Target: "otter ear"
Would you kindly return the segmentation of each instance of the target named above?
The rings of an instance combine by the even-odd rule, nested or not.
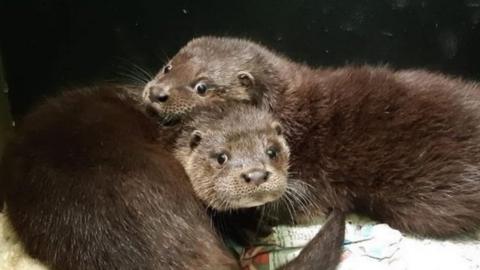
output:
[[[272,128],[276,131],[277,135],[279,135],[279,136],[283,134],[283,128],[279,122],[278,121],[274,121],[272,124]]]
[[[251,73],[247,71],[241,71],[237,73],[237,77],[239,80],[242,86],[249,87],[253,86],[255,83],[255,79]]]
[[[203,134],[198,130],[194,130],[191,135],[190,142],[190,148],[193,149],[197,147],[202,139]]]

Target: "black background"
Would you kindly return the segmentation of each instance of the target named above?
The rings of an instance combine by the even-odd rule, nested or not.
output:
[[[93,0],[62,1],[58,0],[0,0],[1,39],[0,44],[10,90],[9,96],[14,117],[20,117],[36,102],[62,88],[91,83],[95,81],[125,76],[125,68],[133,70],[133,63],[154,72],[187,41],[194,37],[207,34],[228,35],[252,38],[285,54],[296,60],[319,66],[338,66],[351,63],[389,64],[397,68],[418,67],[441,71],[480,80],[480,0],[390,0],[338,0],[200,1],[196,0],[170,1],[139,0],[135,1]]]

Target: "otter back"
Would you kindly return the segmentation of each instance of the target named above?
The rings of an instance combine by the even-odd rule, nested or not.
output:
[[[72,91],[48,100],[26,117],[18,131],[18,135],[9,147],[4,160],[5,177],[3,181],[9,218],[29,254],[55,269],[236,269],[237,263],[217,237],[203,208],[196,198],[184,170],[168,150],[176,131],[163,130],[141,110],[136,99],[128,90],[119,87],[105,86],[96,88]]]

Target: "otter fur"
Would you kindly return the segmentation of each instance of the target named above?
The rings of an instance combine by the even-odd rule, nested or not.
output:
[[[280,124],[269,114],[247,105],[240,106],[236,105],[234,110],[228,110],[229,106],[223,106],[223,109],[217,107],[194,114],[194,120],[186,123],[183,133],[177,141],[175,155],[185,169],[196,193],[208,206],[217,210],[228,210],[253,207],[277,200],[288,190],[288,175],[289,149],[283,136]]]
[[[29,255],[53,269],[238,269],[237,261],[227,250],[213,229],[202,205],[195,196],[188,179],[180,163],[176,161],[169,149],[174,142],[176,132],[166,129],[159,129],[158,124],[145,113],[136,94],[123,87],[105,86],[66,92],[58,97],[49,99],[25,117],[14,140],[8,149],[4,158],[4,170],[6,175],[2,179],[9,219]]]
[[[237,261],[223,244],[208,215],[203,202],[198,198],[184,169],[174,156],[175,149],[205,147],[204,143],[213,141],[207,135],[216,135],[218,140],[226,139],[218,134],[241,136],[245,143],[258,141],[257,130],[248,127],[247,122],[236,115],[216,116],[213,111],[201,115],[206,118],[199,122],[193,120],[182,133],[182,125],[162,126],[146,111],[137,89],[116,85],[104,85],[95,87],[74,90],[46,100],[23,119],[16,136],[9,146],[2,162],[1,193],[5,195],[8,219],[28,254],[53,269],[241,269]],[[238,177],[248,184],[259,187],[257,192],[246,194],[254,199],[245,202],[258,204],[269,202],[281,196],[287,180],[288,149],[279,133],[269,135],[282,144],[278,146],[284,158],[279,158],[277,171],[272,170],[268,181],[279,181],[277,185],[268,185],[266,191],[254,173],[249,182],[239,173]],[[313,256],[329,236],[323,236],[282,269],[314,269],[311,265],[320,265],[338,254],[332,253],[325,257]],[[278,132],[278,122],[265,112],[236,105],[238,113],[258,119],[257,127],[262,125]],[[257,152],[267,156],[267,149],[251,147],[251,156],[245,155],[239,161],[232,155],[230,160],[244,169],[247,176],[251,169],[253,158]],[[225,130],[225,124],[215,127],[211,122],[234,120],[246,130]],[[343,242],[343,231],[335,239]],[[197,140],[201,129],[202,141]],[[237,150],[228,154],[241,153]],[[269,190],[277,190],[270,195]]]
[[[143,98],[159,115],[178,117],[197,106],[220,101],[246,102],[268,109],[280,120],[291,151],[291,175],[309,185],[313,194],[310,205],[296,205],[295,218],[298,223],[324,213],[331,208],[346,212],[362,212],[406,233],[432,237],[449,237],[471,231],[480,226],[480,120],[480,88],[478,84],[438,73],[421,70],[395,70],[387,67],[349,66],[338,68],[314,68],[295,62],[256,43],[246,40],[233,38],[201,37],[191,41],[177,53],[157,75],[144,87]]]

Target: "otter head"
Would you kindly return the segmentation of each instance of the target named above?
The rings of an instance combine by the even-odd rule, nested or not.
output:
[[[143,98],[149,109],[161,115],[172,117],[179,117],[190,111],[195,107],[201,105],[207,105],[211,102],[226,101],[237,101],[254,104],[264,104],[267,90],[262,82],[268,81],[270,85],[277,85],[279,78],[275,77],[275,71],[270,60],[280,61],[280,57],[275,56],[264,48],[252,42],[240,39],[230,38],[202,37],[191,41],[176,54],[151,81],[146,84],[143,93]]]
[[[189,123],[178,140],[175,154],[185,168],[197,196],[208,206],[218,210],[234,209],[258,206],[275,200],[282,196],[286,190],[288,169],[289,149],[283,136],[280,124],[268,113],[251,106],[238,104],[227,108],[220,106],[201,113],[196,113],[193,121]]]

